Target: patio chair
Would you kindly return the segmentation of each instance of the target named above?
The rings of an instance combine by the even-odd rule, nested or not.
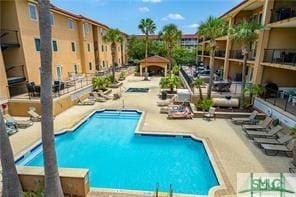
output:
[[[292,154],[293,149],[295,145],[295,140],[296,139],[292,140],[286,145],[282,145],[266,144],[261,144],[262,149],[265,153],[266,155],[273,156],[278,155],[280,153],[284,153],[288,156],[291,156]]]
[[[255,138],[253,139],[255,144],[259,144],[257,145],[264,144],[272,144],[283,145],[287,143],[294,138],[293,137],[293,136],[289,134],[285,134],[287,135],[282,135],[284,136],[277,138],[279,139],[267,138]]]
[[[168,114],[168,118],[171,119],[191,119],[193,118],[193,114],[192,113],[188,107],[185,107],[187,108],[183,108],[185,109],[181,111],[171,111],[169,110]]]
[[[95,104],[95,100],[94,99],[90,99],[83,101],[78,97],[77,98],[78,100],[77,105],[82,105],[84,106],[89,105],[87,106],[91,105],[94,105]]]
[[[92,92],[92,96],[93,95],[96,102],[106,102],[106,99],[102,97],[98,96],[97,92]]]
[[[104,93],[103,91],[99,90],[97,93],[99,96],[105,98],[106,100],[110,100],[114,98],[113,97],[105,94]]]
[[[262,123],[261,124],[253,125],[242,125],[243,130],[262,130],[267,129],[268,126],[272,123],[273,119],[270,117],[266,117]]]
[[[163,106],[167,106],[174,103],[177,97],[177,95],[175,95],[170,99],[162,101],[157,101],[157,105],[162,107]]]
[[[181,105],[173,105],[165,106],[160,108],[160,113],[168,113],[170,111],[182,111],[184,109],[184,105],[183,104]]]
[[[16,128],[20,128],[24,129],[29,127],[33,125],[33,122],[30,120],[17,120],[12,117],[8,114],[7,114],[5,115],[4,116],[4,117],[6,121],[7,124],[12,124],[16,126]]]
[[[256,117],[258,114],[258,113],[255,109],[250,115],[249,117],[245,118],[233,118],[231,119],[234,124],[240,124],[238,125],[245,124],[255,124],[256,122]]]
[[[246,133],[248,137],[252,139],[256,137],[266,137],[264,138],[271,137],[275,137],[277,133],[281,131],[283,129],[280,125],[276,126],[270,129],[266,129],[265,131],[259,131],[249,130],[245,130]]]
[[[36,110],[30,109],[26,112],[30,115],[30,120],[34,122],[38,122],[41,121],[41,116],[37,113],[34,111]]]
[[[213,118],[216,119],[215,112],[216,108],[212,107],[210,107],[209,111],[205,113],[204,112],[203,119],[205,119],[209,121]]]

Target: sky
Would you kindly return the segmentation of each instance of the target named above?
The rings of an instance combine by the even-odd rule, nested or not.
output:
[[[156,33],[158,33],[164,25],[171,23],[176,24],[183,34],[191,33],[195,33],[200,23],[206,19],[210,15],[218,17],[242,1],[240,0],[52,0],[53,4],[59,7],[75,13],[76,14],[80,14],[105,24],[112,28],[118,28],[122,31],[128,34],[142,34],[138,29],[139,21],[143,18],[152,18],[157,27]]]

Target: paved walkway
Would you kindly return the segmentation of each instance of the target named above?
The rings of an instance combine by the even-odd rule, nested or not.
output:
[[[97,109],[110,108],[122,108],[124,103],[125,108],[139,109],[145,112],[144,122],[141,129],[145,131],[157,132],[161,131],[170,132],[181,132],[192,133],[197,136],[206,138],[210,143],[217,161],[222,168],[222,173],[229,182],[233,189],[236,190],[236,177],[238,172],[288,172],[288,168],[290,159],[285,157],[271,156],[267,156],[248,139],[241,130],[239,126],[235,126],[228,120],[222,119],[218,119],[209,122],[201,119],[185,120],[168,120],[165,114],[159,114],[159,107],[155,106],[158,99],[157,95],[160,91],[158,86],[159,78],[154,78],[150,81],[143,81],[141,77],[131,77],[126,78],[122,90],[131,87],[150,87],[149,93],[124,93],[123,98],[115,101],[109,101],[105,103],[97,103],[93,106],[75,106],[60,114],[55,119],[55,130],[58,131],[62,129],[69,128],[73,126],[92,111]],[[32,127],[23,130],[10,137],[15,155],[19,154],[21,151],[30,146],[40,139],[40,123],[35,123]],[[113,92],[119,91],[121,89],[114,89]]]

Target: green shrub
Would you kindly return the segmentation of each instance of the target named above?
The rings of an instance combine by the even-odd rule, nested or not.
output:
[[[196,107],[203,110],[204,111],[209,111],[210,107],[214,106],[213,105],[213,101],[210,99],[203,99],[205,100],[200,100],[197,102]]]
[[[175,64],[172,69],[172,74],[173,74],[178,76],[179,74],[179,66],[176,64]]]
[[[92,82],[94,90],[105,90],[111,83],[110,77],[102,76],[95,76],[92,80]]]
[[[120,74],[119,78],[122,79],[124,79],[126,75],[124,71],[123,70]]]
[[[161,78],[160,83],[160,87],[163,88],[170,88],[170,92],[173,92],[174,90],[174,88],[179,88],[181,85],[181,79],[180,77],[173,74],[169,74],[168,76],[164,77]]]

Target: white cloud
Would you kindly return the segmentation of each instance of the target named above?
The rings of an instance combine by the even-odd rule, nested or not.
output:
[[[142,0],[143,2],[150,3],[159,3],[163,0]]]
[[[138,10],[143,13],[146,13],[150,11],[151,10],[147,7],[139,7]]]
[[[195,24],[191,24],[186,27],[190,28],[198,28],[199,26],[199,24],[193,23]]]
[[[163,21],[167,21],[168,20],[167,17],[164,17],[160,19]]]
[[[185,19],[181,14],[177,13],[172,13],[168,14],[168,16],[166,18],[174,20],[184,20]]]

